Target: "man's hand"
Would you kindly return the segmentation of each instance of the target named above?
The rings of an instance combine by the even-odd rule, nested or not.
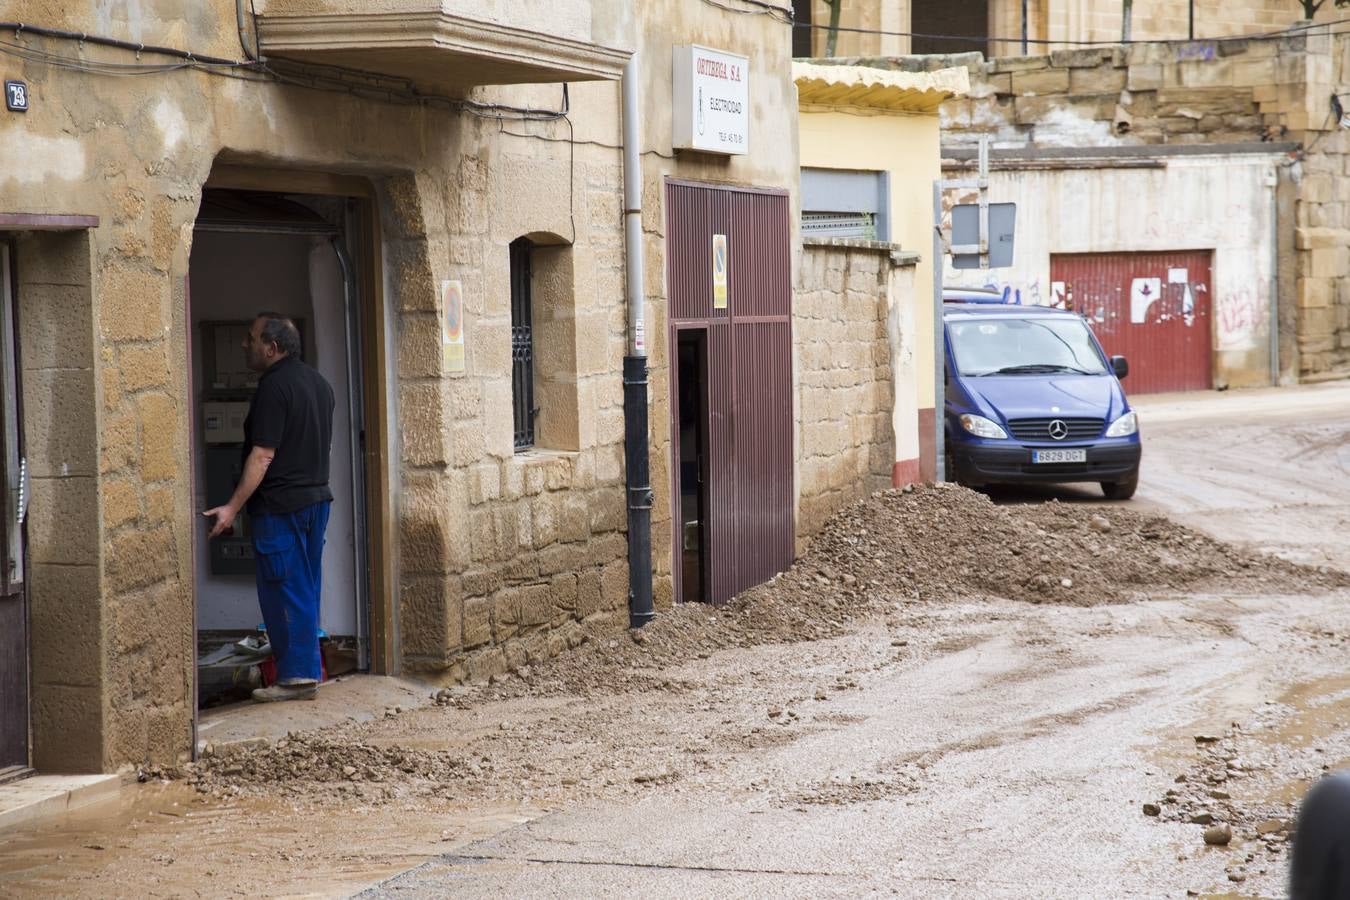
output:
[[[254,445],[244,463],[242,477],[229,501],[225,504],[205,511],[202,516],[215,520],[209,535],[210,540],[231,529],[238,514],[259,486],[276,452],[275,448]]]
[[[209,539],[213,539],[232,529],[239,510],[228,503],[205,511],[201,514],[208,519],[214,519],[214,523],[209,534]]]

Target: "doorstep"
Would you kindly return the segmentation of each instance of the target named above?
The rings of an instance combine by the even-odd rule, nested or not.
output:
[[[74,810],[93,802],[113,796],[121,787],[121,777],[115,774],[92,775],[37,775],[13,781],[0,785],[0,831],[36,824],[42,819]]]
[[[199,757],[209,743],[218,750],[230,746],[259,746],[272,743],[294,731],[312,731],[350,721],[360,722],[383,717],[387,709],[398,707],[406,709],[429,704],[436,687],[408,678],[362,674],[343,675],[321,684],[315,700],[266,703],[242,703],[202,710],[198,715],[196,750]]]

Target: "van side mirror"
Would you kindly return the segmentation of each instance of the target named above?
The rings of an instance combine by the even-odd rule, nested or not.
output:
[[[1129,367],[1127,359],[1122,356],[1111,356],[1110,360],[1115,376],[1119,379],[1123,379],[1129,374]]]

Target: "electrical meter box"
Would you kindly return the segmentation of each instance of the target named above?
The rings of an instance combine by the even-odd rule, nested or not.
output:
[[[243,425],[249,409],[249,403],[245,401],[204,401],[203,406],[204,439],[208,447],[226,444],[242,445],[244,438]]]
[[[242,475],[244,435],[243,426],[260,373],[247,369],[243,347],[251,321],[208,321],[200,323],[202,366],[199,418],[203,448],[207,509],[227,502]],[[255,570],[249,515],[242,510],[235,522],[233,530],[209,542],[209,568],[212,575],[253,575]],[[297,325],[304,345],[304,323],[297,321]]]

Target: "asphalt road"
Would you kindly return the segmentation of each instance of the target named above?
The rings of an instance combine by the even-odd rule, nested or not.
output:
[[[898,662],[890,653],[897,631],[879,624],[831,643],[719,653],[708,665],[790,681],[854,673],[859,689],[801,709],[812,726],[790,742],[729,755],[704,775],[615,800],[570,806],[469,844],[372,888],[368,897],[591,896],[910,896],[1057,897],[1210,894],[1281,895],[1286,875],[1283,845],[1257,839],[1255,817],[1288,815],[1308,782],[1350,760],[1350,679],[1344,670],[1350,596],[1229,596],[1221,592],[1086,609],[1006,603],[949,606],[908,628],[917,652]],[[1144,398],[1139,402],[1146,444],[1141,487],[1131,506],[1157,509],[1214,534],[1306,562],[1350,568],[1350,384],[1269,391]],[[1180,781],[1204,782],[1238,824],[1229,847],[1206,847],[1199,824],[1143,815],[1143,803],[1163,799]],[[1006,503],[1046,500],[1104,503],[1094,487],[998,493]],[[1217,774],[1199,736],[1222,736],[1232,754]]]

